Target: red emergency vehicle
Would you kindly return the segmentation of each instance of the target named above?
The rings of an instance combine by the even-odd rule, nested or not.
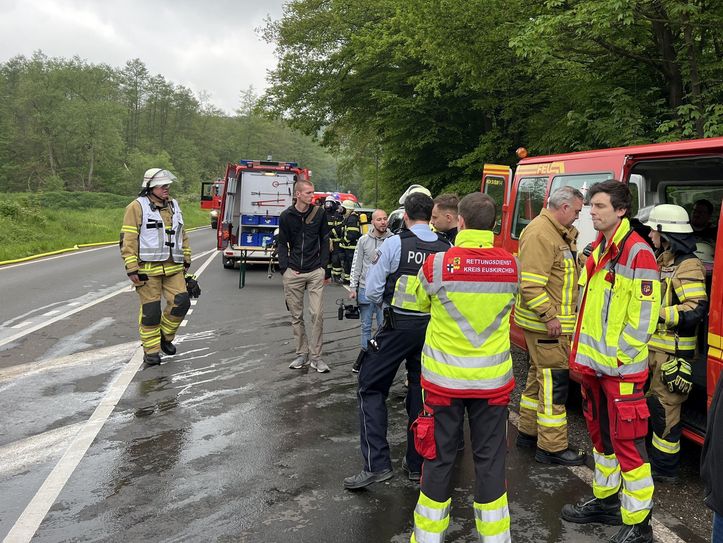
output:
[[[633,195],[632,216],[643,216],[650,206],[665,203],[681,205],[690,213],[693,202],[706,198],[716,209],[712,220],[720,222],[720,209],[723,198],[723,137],[705,139],[645,145],[526,158],[522,148],[518,154],[521,158],[514,171],[507,166],[489,164],[484,166],[481,189],[497,202],[498,214],[495,230],[495,244],[517,253],[519,236],[525,226],[540,212],[551,192],[562,186],[573,186],[585,193],[592,184],[609,179],[616,179],[628,184]],[[723,367],[723,254],[714,254],[712,262],[705,263],[708,271],[707,286],[710,302],[709,318],[699,331],[698,354],[693,367],[694,388],[683,409],[684,435],[701,444],[705,433],[707,409]],[[585,206],[576,225],[579,231],[578,250],[582,250],[596,235],[591,223],[589,206]],[[513,325],[512,340],[519,347],[526,348],[521,330]],[[723,242],[719,230],[717,241]]]
[[[209,210],[209,215],[211,223],[211,227],[215,229],[217,228],[218,216],[221,203],[221,196],[223,191],[224,179],[216,179],[214,182],[201,182],[201,202],[200,200],[201,209]]]
[[[310,180],[311,172],[292,162],[242,160],[237,163],[227,164],[221,196],[221,202],[219,212],[219,227],[217,231],[217,247],[220,251],[224,268],[233,269],[237,262],[245,263],[250,262],[268,263],[273,253],[271,248],[281,212],[292,204],[294,183],[298,180]]]
[[[337,201],[342,202],[345,200],[351,200],[358,204],[358,200],[356,196],[352,193],[328,192],[314,192],[312,201],[312,205],[323,205],[324,202],[327,196],[333,196]]]

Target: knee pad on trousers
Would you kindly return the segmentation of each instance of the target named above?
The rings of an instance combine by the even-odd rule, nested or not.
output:
[[[174,306],[170,312],[171,315],[177,317],[181,317],[185,316],[190,307],[190,295],[186,292],[177,294],[174,298]]]
[[[159,300],[157,301],[149,302],[142,305],[142,312],[141,325],[146,326],[155,326],[160,324],[161,318],[161,301]]]
[[[650,424],[652,429],[658,436],[663,437],[665,432],[666,424],[665,410],[657,397],[653,396],[647,396],[647,402],[650,413]]]
[[[552,394],[552,398],[553,404],[560,405],[566,404],[568,398],[569,384],[569,369],[552,369],[551,371],[553,391]]]

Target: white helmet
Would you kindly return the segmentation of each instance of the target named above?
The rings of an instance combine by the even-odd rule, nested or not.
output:
[[[714,249],[712,245],[706,242],[697,242],[696,245],[695,255],[704,263],[712,264],[714,261]]]
[[[167,185],[178,179],[172,173],[167,170],[159,168],[150,168],[145,173],[143,179],[141,189],[150,189],[156,186]]]
[[[337,200],[331,195],[327,195],[325,198],[325,202],[336,202]]]
[[[417,184],[411,184],[408,188],[402,195],[399,199],[399,204],[404,206],[404,202],[409,195],[416,192],[420,192],[430,197],[431,197],[431,193],[428,189],[421,185]]]
[[[688,214],[684,208],[680,206],[671,204],[662,204],[654,207],[649,216],[648,220],[645,225],[656,231],[663,233],[692,233],[693,230],[690,224]]]
[[[345,200],[341,203],[342,207],[346,209],[346,210],[353,211],[356,207],[354,202],[352,200],[348,199],[346,200]]]

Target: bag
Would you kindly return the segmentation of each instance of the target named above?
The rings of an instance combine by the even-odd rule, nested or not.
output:
[[[428,460],[434,460],[436,457],[436,445],[434,433],[434,413],[425,405],[423,409],[416,420],[412,423],[411,427],[414,437],[414,444],[417,451],[422,457]]]

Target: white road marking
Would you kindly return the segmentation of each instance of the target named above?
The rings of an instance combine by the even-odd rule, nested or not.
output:
[[[24,327],[32,323],[32,321],[24,321],[22,322],[11,327],[11,328],[15,329],[19,329]]]
[[[126,390],[143,362],[143,348],[138,346],[130,360],[111,384],[106,394],[90,418],[74,438],[60,460],[13,526],[3,541],[7,543],[29,543],[60,493]],[[212,254],[195,274],[200,275],[215,257],[215,248]]]
[[[45,262],[56,259],[79,255],[110,248],[117,248],[117,244],[110,245],[96,248],[84,249],[80,249],[74,252],[73,251],[54,256],[44,257],[39,257],[38,259],[14,264],[11,264],[0,267],[0,271],[20,266],[27,265],[39,262]]]
[[[70,302],[68,305],[72,307],[72,306],[76,306],[80,304],[80,302],[74,301],[75,302]]]
[[[49,316],[53,316],[61,312],[59,311],[61,310],[52,310],[40,315],[45,317]]]
[[[193,313],[193,308],[189,309],[188,308],[186,315],[189,315]]]
[[[186,326],[188,321],[186,320],[185,320],[181,322],[179,326],[181,327],[185,327]]]

